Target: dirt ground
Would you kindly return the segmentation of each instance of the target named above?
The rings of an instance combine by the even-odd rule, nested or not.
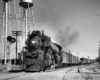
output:
[[[68,67],[65,68],[52,71],[48,71],[42,72],[44,71],[38,72],[27,72],[21,71],[15,72],[1,71],[0,72],[0,80],[100,80],[100,65],[96,63],[95,64],[87,65],[83,66],[85,65],[80,66]]]

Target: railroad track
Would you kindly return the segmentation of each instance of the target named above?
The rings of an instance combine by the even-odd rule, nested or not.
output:
[[[80,75],[79,77],[82,76],[83,77],[83,80],[93,80],[93,77],[91,76],[91,73],[84,72],[83,69],[82,69],[84,66],[71,67],[66,69],[66,71],[65,71],[64,75],[61,80],[67,80],[68,77],[65,77],[68,76],[68,74],[70,74],[70,73],[73,74],[74,73],[74,74],[77,74]],[[0,80],[13,80],[24,76],[29,76],[32,73],[34,74],[34,72],[18,72],[18,74],[16,73],[13,74],[13,73],[10,73],[15,76],[8,77],[1,79]],[[45,72],[35,72],[35,73],[45,73],[45,72],[53,72],[53,71],[57,71],[62,69],[63,70],[64,68],[59,68],[59,69],[51,69],[51,70],[46,70]],[[74,79],[71,79],[74,80]],[[74,71],[74,72],[73,72]],[[15,74],[15,75],[14,74]],[[70,76],[70,75],[69,76]],[[76,80],[76,79],[75,79]]]
[[[79,79],[84,80],[94,80],[93,76],[91,75],[94,73],[85,72],[81,69],[87,66],[79,66],[75,67],[69,68],[69,71],[68,69],[61,80],[66,80],[70,79],[73,80],[77,80],[78,77],[78,80],[81,80]]]
[[[54,69],[46,70],[43,72],[51,72],[61,70],[67,68],[65,67],[66,68],[62,68]]]
[[[19,72],[16,70],[9,72],[6,73],[6,71],[4,75],[3,74],[1,75],[0,76],[6,76],[7,77],[0,78],[0,80],[12,80],[23,76],[30,75],[32,73],[42,73],[43,71],[42,72],[38,72],[26,71],[28,72],[23,71],[19,71]],[[57,69],[52,69],[44,71],[44,72],[50,72],[57,71],[65,68],[59,68]]]
[[[30,73],[21,72],[19,73],[9,73],[1,75],[0,76],[6,76],[2,78],[0,78],[0,80],[12,80],[16,78],[20,78],[19,77],[28,75]]]
[[[67,70],[64,75],[62,79],[60,80],[66,80],[66,77],[67,73],[68,73],[74,69],[72,68],[71,68]]]
[[[84,67],[80,66],[78,69],[78,73],[82,75],[82,77],[86,80],[93,80],[93,77],[89,74],[91,73],[85,72],[81,69]]]

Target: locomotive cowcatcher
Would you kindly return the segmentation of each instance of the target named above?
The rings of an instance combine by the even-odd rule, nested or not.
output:
[[[24,50],[22,50],[22,55],[20,57],[20,61],[22,68],[26,71],[45,71],[46,69],[57,68],[61,66],[62,60],[62,56],[61,52],[62,48],[61,46],[57,44],[52,42],[50,38],[49,36],[48,38],[48,36],[44,34],[44,31],[40,31],[36,30],[36,31],[31,32],[33,33],[29,33],[25,43],[26,45],[24,48]]]

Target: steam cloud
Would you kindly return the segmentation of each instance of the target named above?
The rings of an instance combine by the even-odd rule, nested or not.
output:
[[[56,42],[62,46],[63,47],[67,49],[68,49],[69,45],[70,45],[77,41],[79,36],[79,34],[76,30],[76,32],[71,32],[71,27],[69,27],[69,26],[65,28],[66,24],[65,22],[64,24],[64,22],[65,17],[70,15],[70,9],[67,7],[71,6],[67,3],[70,1],[64,0],[35,0],[37,1],[34,6],[34,12],[35,14],[33,15],[37,15],[35,17],[35,24],[41,24],[45,25],[45,23],[47,28],[45,29],[44,27],[44,30],[48,31],[49,35],[51,31],[53,33],[55,33],[51,36],[49,37],[55,36],[55,38]],[[38,26],[38,30],[40,27],[42,26]],[[52,30],[49,30],[50,27]],[[65,21],[66,23],[67,21],[67,20]],[[42,28],[43,30],[43,25]]]
[[[65,48],[63,49],[69,49],[67,48],[78,40],[79,34],[78,32],[74,32],[70,34],[71,27],[67,26],[69,27],[67,27],[63,30],[58,31],[58,36],[57,34],[56,38],[61,46]]]

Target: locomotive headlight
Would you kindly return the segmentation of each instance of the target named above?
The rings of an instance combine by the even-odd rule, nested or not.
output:
[[[31,46],[39,46],[40,42],[40,39],[37,37],[36,37],[32,39],[31,42],[30,41]]]
[[[37,41],[31,41],[32,45],[33,44],[37,43]]]

